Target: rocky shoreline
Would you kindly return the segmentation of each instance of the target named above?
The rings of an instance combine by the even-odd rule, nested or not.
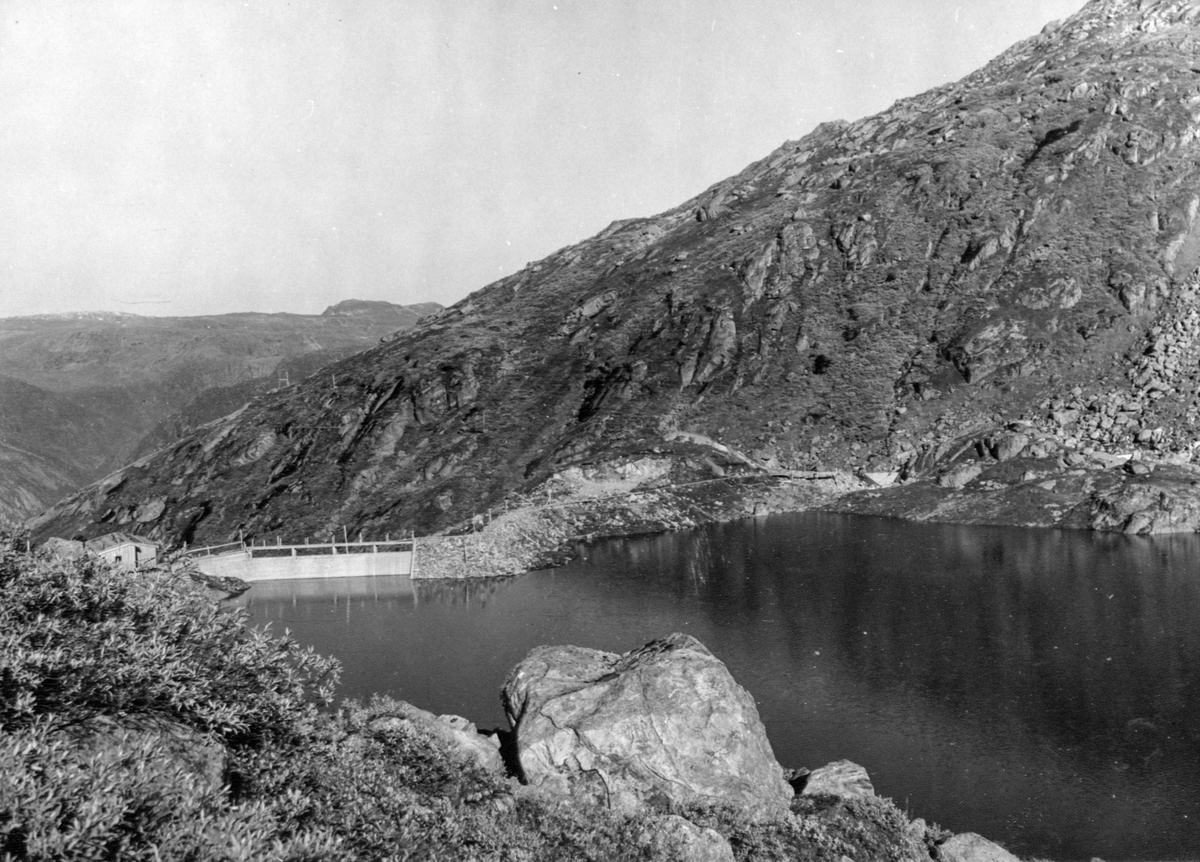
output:
[[[940,476],[888,489],[870,490],[849,494],[821,507],[828,511],[968,525],[1039,527],[1104,531],[1141,535],[1197,532],[1200,527],[1200,469],[1193,465],[1112,460],[1092,457],[1073,464],[1059,459],[1022,459],[1008,463],[982,464],[972,462],[950,468]]]
[[[863,487],[863,483],[844,473],[777,474],[743,468],[734,473],[719,464],[660,455],[619,461],[558,474],[530,493],[514,501],[513,508],[479,517],[444,534],[419,540],[415,579],[496,577],[560,565],[576,555],[579,544],[600,539],[690,529],[706,524],[814,508],[838,498],[849,490]],[[713,468],[725,475],[712,475]]]
[[[918,478],[906,477],[886,488],[873,483],[874,473],[858,477],[845,473],[790,474],[745,468],[721,477],[695,479],[695,463],[664,457],[614,462],[553,479],[521,500],[526,504],[482,517],[449,533],[420,540],[416,579],[496,577],[560,565],[577,554],[580,543],[606,538],[690,529],[706,524],[774,514],[816,510],[928,522],[1109,531],[1141,535],[1200,532],[1200,466],[1093,451],[1059,450],[1016,429],[959,441],[956,452]],[[532,496],[543,502],[529,505]]]

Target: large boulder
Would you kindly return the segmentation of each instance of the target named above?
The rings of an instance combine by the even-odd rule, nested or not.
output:
[[[984,470],[983,465],[977,462],[970,462],[955,467],[938,477],[937,484],[941,487],[953,489],[960,489],[978,477]]]
[[[848,760],[839,760],[814,770],[808,776],[802,792],[806,795],[831,795],[846,798],[862,798],[874,796],[874,789],[867,772],[863,767]]]
[[[1099,490],[1092,495],[1088,525],[1091,529],[1120,531],[1130,534],[1158,534],[1200,531],[1200,497],[1190,483],[1195,479],[1190,477],[1185,485],[1176,475],[1158,477],[1164,470],[1126,482],[1107,490]]]
[[[794,794],[773,754],[752,697],[734,681],[725,666],[691,635],[674,634],[622,655],[573,646],[537,647],[511,672],[503,688],[504,706],[516,735],[520,765],[528,783],[617,809],[630,810],[645,804],[701,802],[744,806],[763,813],[783,811]]]
[[[1030,445],[1030,439],[1027,435],[1019,433],[1008,433],[994,439],[991,451],[995,458],[1000,461],[1007,461],[1017,457]]]

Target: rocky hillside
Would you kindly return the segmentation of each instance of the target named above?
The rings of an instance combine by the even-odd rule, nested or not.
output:
[[[399,330],[411,328],[421,316],[441,309],[433,304],[408,307],[350,300],[327,309],[322,315],[242,314],[186,318],[153,318],[121,314],[79,314],[0,319],[0,517],[24,518],[131,460],[177,438],[182,433],[240,407],[258,393],[275,387],[281,375],[297,381],[326,364],[374,345]]]
[[[1196,396],[1200,357],[1200,5],[1178,0],[1094,0],[1073,17],[1019,44],[962,81],[910,98],[871,118],[822,125],[678,207],[654,217],[624,221],[484,288],[405,335],[254,403],[235,418],[213,424],[67,502],[39,524],[41,533],[94,535],[144,513],[138,528],[165,537],[221,541],[237,533],[302,537],[344,524],[355,530],[438,530],[542,484],[568,467],[683,449],[694,466],[718,450],[770,468],[871,470],[919,479],[1016,422],[1034,456],[1075,448],[1188,459],[1200,411]]]

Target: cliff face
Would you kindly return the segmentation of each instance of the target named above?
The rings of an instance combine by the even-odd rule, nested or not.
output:
[[[380,337],[412,326],[421,315],[441,307],[415,309],[389,304],[346,301],[319,316],[240,314],[185,318],[158,318],[102,313],[0,319],[0,518],[24,518],[134,458],[150,452],[197,425],[237,409],[257,393],[276,387],[281,372],[298,380],[325,364],[378,343]]]
[[[101,533],[155,501],[140,529],[175,538],[220,541],[236,533],[305,536],[343,524],[355,529],[428,532],[461,520],[570,466],[659,449],[678,431],[709,437],[772,467],[927,471],[950,456],[962,438],[1016,420],[1067,445],[1187,453],[1200,409],[1193,400],[1200,355],[1200,301],[1193,276],[1200,254],[1200,3],[1095,0],[1075,16],[1014,47],[974,74],[857,122],[825,124],[670,212],[622,222],[493,284],[396,339],[272,395],[66,502],[40,523],[41,533]]]

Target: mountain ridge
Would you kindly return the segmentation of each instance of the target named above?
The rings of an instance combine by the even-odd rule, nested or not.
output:
[[[685,202],[656,216],[625,220],[483,288],[392,341],[329,368],[330,374],[264,397],[232,421],[122,473],[118,485],[81,495],[40,520],[39,529],[88,534],[138,509],[144,499],[162,500],[161,517],[144,527],[164,537],[223,540],[238,534],[324,534],[339,524],[366,530],[439,531],[541,485],[565,469],[671,451],[679,436],[711,442],[767,469],[870,471],[919,480],[1018,426],[1037,457],[1096,449],[1186,460],[1200,413],[1192,393],[1200,375],[1200,317],[1193,274],[1200,259],[1200,11],[1195,3],[1094,0],[1073,17],[1015,45],[974,73],[854,122],[825,123]]]
[[[120,312],[89,312],[0,318],[0,517],[19,519],[36,513],[54,501],[152,449],[156,443],[240,406],[260,391],[276,386],[279,373],[305,377],[321,365],[378,343],[379,339],[412,325],[429,310],[385,304],[368,315],[354,318],[252,313],[190,317],[152,317]],[[227,390],[223,402],[202,395],[215,385]]]

